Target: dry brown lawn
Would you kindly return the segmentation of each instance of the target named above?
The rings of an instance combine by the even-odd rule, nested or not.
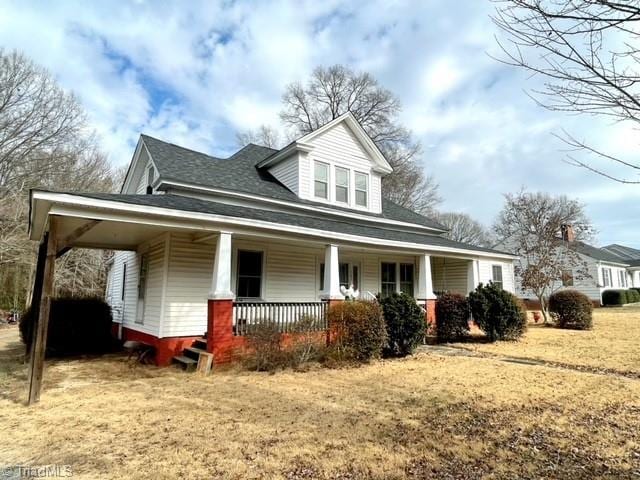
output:
[[[0,332],[0,344],[5,337],[5,350],[0,357],[0,466],[71,464],[75,478],[99,479],[104,478],[341,478],[638,478],[640,471],[640,380],[612,374],[599,374],[564,368],[509,363],[492,356],[479,358],[422,353],[406,360],[380,361],[360,368],[328,369],[318,367],[306,372],[280,372],[273,375],[235,370],[219,371],[208,377],[149,367],[129,368],[121,356],[48,362],[41,404],[24,407],[24,368],[18,361],[14,332]],[[522,343],[477,347],[523,357],[544,355],[566,363],[607,365],[623,370],[637,369],[639,330],[631,311],[603,312],[598,312],[595,332],[566,332],[550,329],[532,329]]]
[[[540,360],[573,366],[584,367],[596,370],[603,370],[640,377],[640,307],[633,306],[618,308],[603,308],[594,310],[594,329],[589,331],[562,330],[534,324],[530,325],[527,335],[519,342],[476,343],[458,344],[456,346],[477,352],[503,356],[509,356]]]

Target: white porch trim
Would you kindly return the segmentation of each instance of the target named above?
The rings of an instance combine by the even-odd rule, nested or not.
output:
[[[216,250],[214,263],[211,289],[209,295],[209,299],[234,299],[235,297],[231,289],[232,250],[231,236],[231,232],[221,231],[216,244]]]
[[[421,300],[432,300],[437,297],[433,291],[433,284],[431,266],[431,255],[420,255],[418,258],[418,290],[416,293],[416,299]]]

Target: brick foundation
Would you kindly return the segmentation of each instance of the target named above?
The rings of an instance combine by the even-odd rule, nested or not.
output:
[[[156,350],[155,362],[159,366],[166,366],[170,364],[174,356],[181,354],[184,348],[191,346],[196,339],[201,338],[196,336],[190,337],[175,337],[159,338],[149,334],[123,327],[123,341],[131,340],[143,342],[154,346]]]

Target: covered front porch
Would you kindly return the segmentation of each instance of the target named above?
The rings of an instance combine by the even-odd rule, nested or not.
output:
[[[156,346],[158,363],[163,364],[206,333],[206,349],[213,354],[217,363],[229,360],[235,348],[244,341],[245,327],[258,319],[267,317],[281,324],[284,332],[290,331],[302,317],[315,317],[318,330],[325,330],[324,317],[328,302],[343,300],[346,295],[364,300],[401,291],[411,295],[425,308],[428,320],[433,321],[436,291],[455,291],[465,294],[480,282],[501,281],[507,289],[513,286],[511,256],[459,246],[443,246],[438,236],[413,236],[410,238],[434,238],[432,244],[319,230],[220,214],[184,210],[47,192],[36,192],[32,201],[30,232],[32,239],[43,241],[47,267],[53,270],[52,259],[73,248],[114,249],[106,294],[120,338],[146,341]],[[183,201],[154,195],[147,200],[154,203]]]

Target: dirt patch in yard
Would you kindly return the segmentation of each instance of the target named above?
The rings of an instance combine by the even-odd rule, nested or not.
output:
[[[341,478],[439,478],[636,478],[640,473],[640,434],[637,427],[640,414],[640,381],[537,366],[504,363],[496,360],[422,353],[405,360],[379,361],[363,367],[331,370],[318,367],[306,372],[280,372],[273,375],[229,369],[204,377],[175,370],[146,367],[130,368],[122,356],[48,362],[41,404],[28,408],[15,400],[26,395],[20,377],[22,366],[11,376],[1,378],[0,427],[0,465],[24,464],[35,465],[70,464],[75,478],[239,478]]]

